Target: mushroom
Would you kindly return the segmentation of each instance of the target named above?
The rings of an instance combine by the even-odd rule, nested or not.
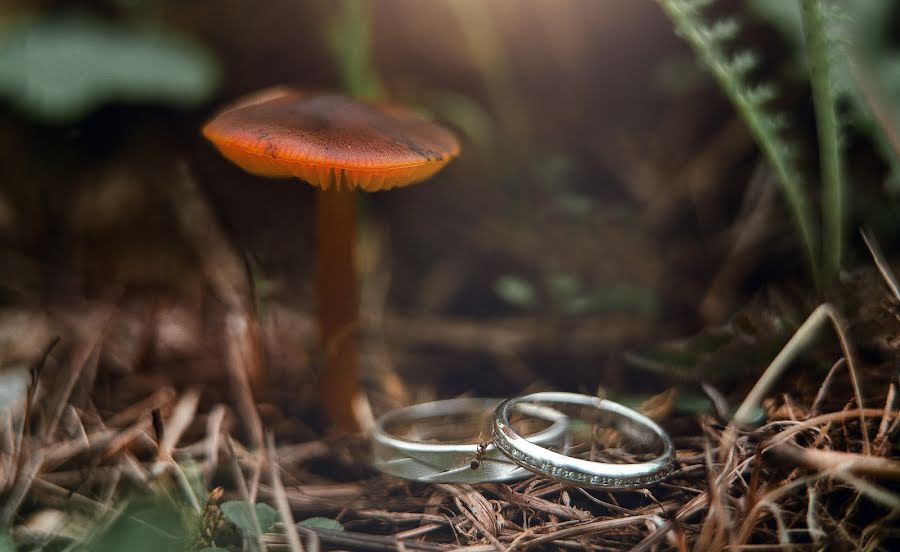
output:
[[[340,95],[313,95],[286,88],[275,88],[252,95],[237,102],[214,117],[203,129],[203,133],[224,156],[248,172],[266,177],[296,177],[318,188],[316,215],[316,272],[317,314],[325,363],[319,382],[325,412],[340,431],[351,431],[358,428],[352,406],[358,390],[357,350],[355,333],[359,315],[357,281],[353,258],[356,229],[356,207],[354,190],[376,191],[409,185],[425,180],[440,170],[460,152],[459,142],[449,130],[414,113],[398,107],[360,103]]]

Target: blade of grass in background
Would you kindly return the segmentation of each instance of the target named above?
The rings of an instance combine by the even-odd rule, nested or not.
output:
[[[845,195],[840,140],[836,108],[835,84],[832,77],[831,56],[840,49],[833,46],[828,34],[826,9],[819,0],[801,0],[803,28],[809,67],[817,127],[822,185],[823,258],[825,275],[829,281],[836,277],[841,265],[844,245]]]
[[[461,29],[465,45],[477,66],[488,92],[493,110],[506,130],[505,138],[515,140],[519,147],[525,147],[528,141],[529,131],[524,115],[526,111],[521,102],[513,73],[513,68],[507,52],[498,32],[494,15],[491,10],[491,5],[480,0],[455,0],[447,3],[448,8],[452,11]]]
[[[328,44],[337,61],[345,90],[354,98],[373,100],[384,96],[384,89],[371,60],[372,5],[370,0],[340,0],[338,14],[328,34]]]
[[[808,197],[791,155],[791,147],[779,134],[783,126],[782,119],[766,110],[764,105],[776,95],[771,85],[752,85],[747,82],[748,75],[756,66],[756,57],[750,52],[744,51],[728,57],[722,46],[738,33],[738,25],[733,19],[721,20],[711,24],[705,21],[700,12],[714,0],[656,0],[673,23],[676,30],[692,47],[704,66],[711,72],[721,88],[747,125],[755,140],[776,172],[781,189],[799,231],[801,240],[809,261],[814,280],[821,286],[822,278],[815,227],[808,203]]]
[[[868,0],[864,2],[842,2],[836,12],[834,3],[824,12],[829,48],[839,47],[839,51],[829,56],[829,77],[835,89],[833,93],[838,102],[846,101],[846,112],[839,115],[840,132],[846,124],[872,140],[877,152],[891,169],[885,182],[886,192],[895,198],[900,194],[900,116],[897,112],[900,101],[900,53],[894,46],[893,12],[895,0]],[[800,4],[781,0],[748,0],[748,7],[780,32],[789,43],[794,61],[807,68],[809,57],[806,53],[806,42]],[[845,200],[851,197],[845,181]]]

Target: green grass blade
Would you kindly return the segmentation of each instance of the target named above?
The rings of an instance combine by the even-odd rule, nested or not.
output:
[[[836,109],[835,86],[830,58],[832,50],[827,32],[827,20],[820,0],[800,0],[804,35],[809,66],[817,126],[821,176],[823,188],[822,201],[823,245],[824,267],[828,279],[834,278],[841,266],[844,244],[845,195],[838,123]]]
[[[338,63],[342,80],[346,91],[355,98],[371,100],[385,97],[385,90],[371,59],[372,19],[373,4],[371,0],[341,0],[336,18],[328,38],[328,44]]]

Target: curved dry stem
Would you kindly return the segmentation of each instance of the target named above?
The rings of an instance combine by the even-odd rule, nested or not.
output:
[[[865,409],[852,409],[835,412],[818,416],[799,422],[788,422],[794,424],[771,438],[768,444],[763,451],[767,450],[773,447],[786,442],[795,435],[800,432],[823,424],[845,420],[852,417],[859,417],[864,419],[867,416],[878,418],[887,415],[895,416],[900,415],[900,411],[886,411],[881,409],[873,408]]]
[[[779,486],[761,496],[753,505],[745,517],[744,521],[731,544],[733,546],[738,546],[747,542],[763,511],[771,504],[775,504],[783,496],[797,487],[807,485],[822,476],[817,474],[817,475],[798,478],[792,481]]]
[[[275,448],[273,435],[270,433],[266,435],[266,453],[267,462],[270,474],[270,480],[275,503],[282,522],[284,526],[290,551],[293,552],[304,552],[304,548],[300,540],[297,528],[294,521],[289,502],[287,498],[280,474],[281,468],[278,463]],[[255,509],[251,507],[251,511]]]
[[[800,466],[822,472],[838,469],[851,474],[895,481],[900,481],[900,461],[893,460],[886,458],[838,451],[806,448],[790,442],[786,442],[770,448],[769,453],[787,463],[793,465]]]
[[[809,345],[818,330],[827,320],[831,320],[847,363],[847,367],[859,413],[864,452],[869,455],[871,451],[869,438],[866,429],[865,410],[862,400],[854,349],[847,335],[847,324],[831,304],[825,303],[815,309],[776,356],[751,390],[734,415],[732,423],[740,426],[749,424],[752,418],[752,414],[758,407],[762,400],[799,352]]]
[[[878,242],[872,234],[865,229],[861,229],[860,233],[883,279],[897,301],[900,301],[900,283],[889,264]]]

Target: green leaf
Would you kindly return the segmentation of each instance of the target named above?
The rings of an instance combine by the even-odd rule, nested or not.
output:
[[[297,523],[297,526],[301,528],[312,529],[322,529],[336,531],[343,531],[344,529],[343,525],[336,520],[325,517],[312,517]]]
[[[206,547],[202,549],[198,552],[230,552],[226,549],[216,547]]]
[[[576,296],[567,301],[564,305],[564,309],[568,314],[581,315],[592,313],[615,312],[628,312],[649,315],[654,314],[658,309],[658,301],[655,295],[648,290],[625,284],[608,287],[593,293]]]
[[[582,194],[572,193],[564,193],[555,199],[555,207],[569,215],[577,217],[584,217],[590,214],[594,206],[594,202],[591,197]]]
[[[192,459],[188,458],[178,462],[188,482],[189,486],[195,500],[202,505],[206,499],[207,494],[203,478],[202,466],[197,462]]]
[[[138,501],[129,505],[113,520],[103,527],[99,533],[90,538],[81,549],[93,552],[156,552],[162,550],[183,550],[183,544],[196,538],[195,532],[199,524],[193,511],[180,507],[161,497],[154,497],[151,499]]]
[[[244,501],[232,501],[221,504],[220,508],[225,518],[234,525],[246,535],[253,537],[258,536],[252,517],[253,513],[248,502]],[[279,519],[279,515],[277,511],[267,504],[261,503],[256,503],[255,508],[256,516],[259,522],[259,526],[263,532],[269,530]]]
[[[552,274],[547,277],[547,285],[548,289],[555,299],[560,303],[566,303],[581,295],[582,291],[581,285],[576,275],[559,273],[561,274]]]
[[[494,291],[503,300],[511,305],[522,308],[526,308],[534,305],[536,298],[536,293],[532,284],[520,276],[514,275],[504,275],[497,279],[494,285]]]
[[[219,68],[208,51],[178,35],[157,29],[120,25],[82,16],[50,16],[38,18],[18,18],[0,28],[0,95],[35,117],[52,122],[68,122],[81,117],[105,103],[116,101],[139,102],[156,102],[184,107],[196,105],[208,98],[219,82]]]
[[[837,56],[841,50],[829,36],[826,10],[820,5],[818,0],[801,0],[803,25],[814,104],[819,145],[820,171],[822,183],[822,212],[824,263],[829,278],[836,278],[841,267],[844,245],[844,238],[846,193],[844,181],[841,143],[837,112],[835,65],[831,58]],[[841,64],[846,65],[847,60],[841,57]]]
[[[15,544],[13,542],[7,535],[0,534],[0,552],[15,552],[16,550]]]

